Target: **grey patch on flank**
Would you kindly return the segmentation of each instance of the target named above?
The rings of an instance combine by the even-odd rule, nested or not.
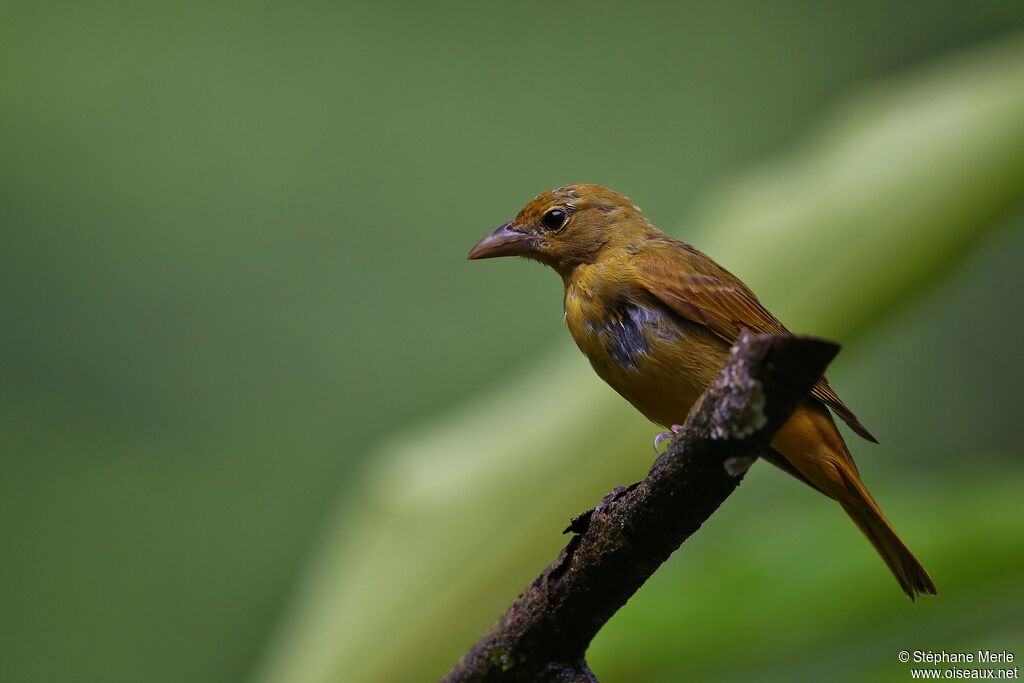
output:
[[[635,305],[629,304],[620,310],[619,320],[603,325],[599,331],[609,354],[619,366],[633,372],[638,371],[640,358],[649,354],[650,348],[645,335],[651,334],[664,339],[676,338],[676,333],[658,311]]]

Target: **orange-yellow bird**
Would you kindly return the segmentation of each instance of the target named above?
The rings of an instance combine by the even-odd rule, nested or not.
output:
[[[730,348],[744,327],[758,333],[788,334],[787,330],[740,280],[689,244],[671,238],[651,224],[628,198],[599,185],[582,184],[562,187],[539,195],[510,220],[478,243],[469,253],[470,260],[513,255],[534,259],[553,268],[563,278],[565,320],[575,340],[599,376],[653,422],[667,427],[684,421],[692,405],[725,363]],[[930,577],[886,519],[861,480],[856,466],[831,416],[829,408],[863,438],[876,441],[823,378],[773,439],[770,462],[840,503],[882,557],[908,596],[937,593]]]

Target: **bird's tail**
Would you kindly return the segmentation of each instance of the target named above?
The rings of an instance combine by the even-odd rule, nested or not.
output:
[[[928,573],[901,539],[883,514],[855,471],[840,467],[838,471],[843,478],[847,495],[842,496],[839,501],[843,508],[863,533],[890,569],[906,594],[914,601],[917,594],[936,594],[937,590]]]
[[[816,402],[808,402],[794,413],[773,440],[772,445],[785,462],[776,463],[814,488],[837,501],[861,530],[887,565],[907,595],[913,600],[918,594],[936,594],[936,589],[929,575],[893,529],[862,482],[852,457],[826,408]]]

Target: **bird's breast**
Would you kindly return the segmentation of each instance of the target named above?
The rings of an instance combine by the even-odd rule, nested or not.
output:
[[[623,299],[604,302],[567,287],[565,309],[566,322],[577,344],[599,376],[651,420],[664,425],[682,423],[692,405],[725,360],[727,351],[721,352],[703,330],[657,307]],[[717,366],[715,356],[720,356]]]

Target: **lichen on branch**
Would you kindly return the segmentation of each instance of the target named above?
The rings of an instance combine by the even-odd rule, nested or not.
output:
[[[565,531],[574,533],[567,545],[443,679],[444,683],[553,681],[568,682],[597,680],[584,661],[585,651],[600,628],[736,488],[749,467],[808,394],[840,347],[832,342],[808,337],[742,334],[718,376],[693,407],[682,429],[664,454],[658,457],[645,480],[628,487],[617,487],[596,508],[576,517]]]

